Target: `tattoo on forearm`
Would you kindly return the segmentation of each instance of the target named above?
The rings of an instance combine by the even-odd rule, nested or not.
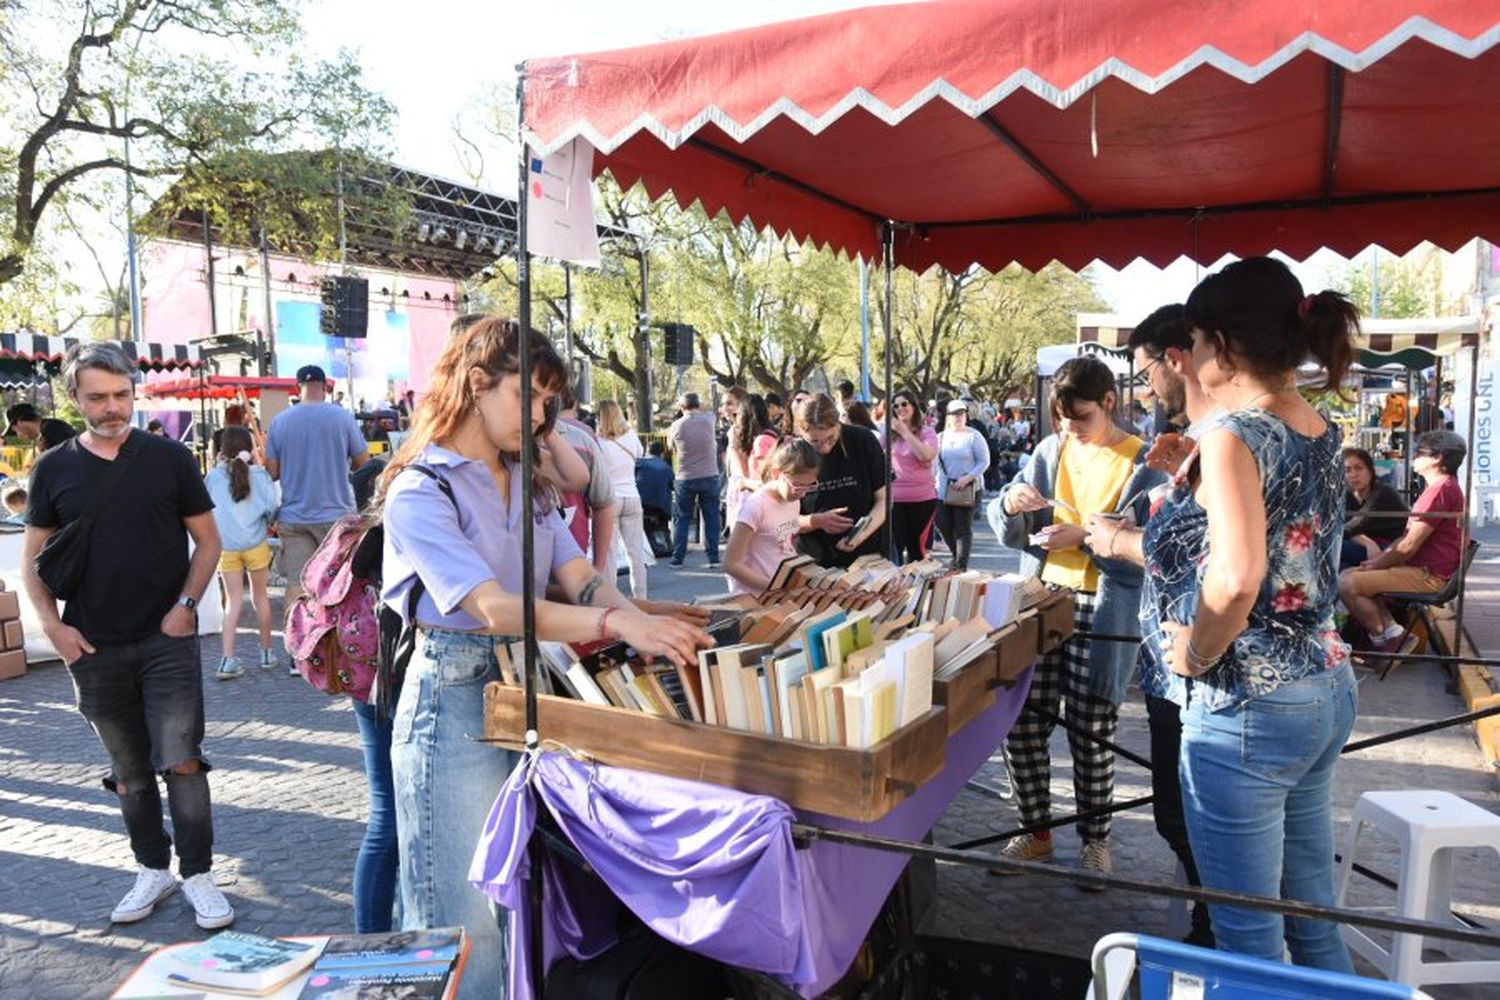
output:
[[[593,574],[585,583],[579,592],[578,603],[587,606],[592,606],[598,591],[604,584],[603,579],[597,574]]]

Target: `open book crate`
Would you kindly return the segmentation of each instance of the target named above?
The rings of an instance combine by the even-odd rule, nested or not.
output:
[[[868,750],[818,745],[551,696],[538,696],[538,730],[545,741],[556,741],[601,763],[720,785],[780,799],[793,808],[867,822],[881,818],[938,773],[944,764],[948,724],[945,710],[938,707]],[[492,682],[485,690],[485,737],[521,745],[526,727],[524,690]]]
[[[1038,637],[1037,653],[1045,653],[1055,649],[1074,635],[1076,628],[1075,604],[1073,590],[1059,589],[1033,609],[1040,621],[1040,633]]]
[[[1052,651],[1074,632],[1072,592],[1061,592],[1023,614],[996,637],[994,649],[958,671],[952,678],[934,680],[934,702],[947,708],[949,734],[956,733],[993,704],[995,689],[1010,686],[1042,654]]]

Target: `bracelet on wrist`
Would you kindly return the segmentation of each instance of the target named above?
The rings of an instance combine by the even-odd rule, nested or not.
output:
[[[1212,657],[1207,657],[1200,653],[1193,644],[1192,638],[1188,636],[1187,646],[1188,657],[1190,662],[1193,666],[1204,667],[1211,667],[1223,657],[1223,652]]]
[[[598,639],[605,642],[611,638],[607,628],[607,623],[610,616],[616,609],[611,607],[604,610],[599,619],[598,624]]]

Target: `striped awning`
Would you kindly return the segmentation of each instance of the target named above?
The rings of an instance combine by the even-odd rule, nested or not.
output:
[[[1485,321],[1477,316],[1405,319],[1366,319],[1361,321],[1358,361],[1366,367],[1381,367],[1394,364],[1419,370],[1431,367],[1435,358],[1448,357],[1479,345]],[[1134,324],[1112,314],[1079,313],[1077,317],[1077,342],[1117,349],[1126,346]]]
[[[16,359],[28,362],[61,363],[67,351],[79,343],[88,342],[83,338],[51,336],[27,333],[0,333],[0,359]],[[202,365],[202,359],[198,348],[194,346],[130,341],[115,342],[143,369],[156,370],[191,369]]]

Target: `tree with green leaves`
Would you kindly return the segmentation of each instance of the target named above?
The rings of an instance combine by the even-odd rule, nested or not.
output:
[[[187,177],[203,193],[218,191],[220,182],[255,174],[269,156],[294,148],[372,149],[385,130],[392,108],[364,86],[358,62],[346,52],[333,62],[307,61],[298,53],[301,32],[294,4],[287,0],[13,0],[0,6],[0,229],[0,286],[23,274],[52,209],[72,191],[98,177],[128,173],[134,179]],[[302,181],[306,174],[281,174],[275,182]]]
[[[1015,264],[993,274],[976,267],[955,275],[935,268],[922,276],[899,270],[894,277],[895,328],[892,344],[893,385],[911,390],[921,399],[963,394],[989,400],[1027,394],[1035,372],[1037,347],[1072,341],[1076,334],[1076,313],[1106,310],[1107,306],[1087,277],[1054,263],[1032,273]],[[883,371],[883,351],[873,351],[872,368]]]
[[[1461,300],[1445,300],[1443,291],[1445,254],[1434,246],[1428,244],[1404,256],[1397,256],[1375,249],[1330,272],[1325,279],[1327,286],[1345,293],[1365,316],[1391,319],[1464,314],[1469,305]]]

